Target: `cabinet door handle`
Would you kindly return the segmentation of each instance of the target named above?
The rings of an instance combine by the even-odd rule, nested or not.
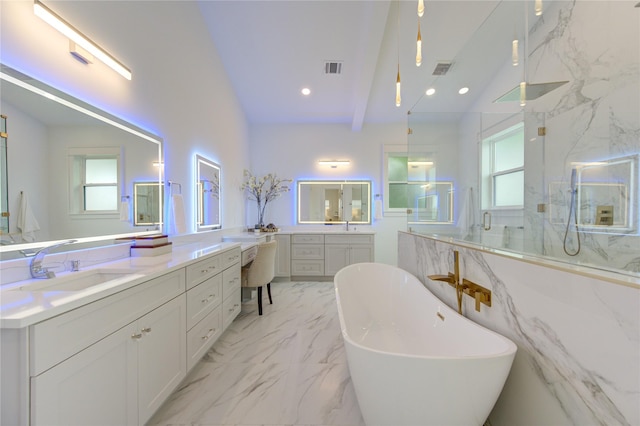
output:
[[[145,327],[141,329],[142,333],[149,333],[153,330],[149,327]]]
[[[216,330],[215,328],[212,328],[208,330],[208,334],[204,336],[202,336],[202,340],[207,340],[214,334]]]
[[[131,335],[131,338],[135,340],[138,340],[142,338],[143,336],[143,334],[141,333],[135,333]]]
[[[210,294],[206,299],[202,299],[202,303],[207,303],[215,297],[215,294]]]

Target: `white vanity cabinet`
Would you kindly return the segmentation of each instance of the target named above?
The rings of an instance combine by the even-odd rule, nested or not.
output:
[[[293,234],[291,240],[291,276],[321,276],[325,275],[324,268],[324,234]]]
[[[184,270],[179,270],[109,297],[84,306],[30,327],[31,353],[31,425],[144,424],[186,375],[186,303]],[[57,357],[64,356],[64,351],[57,350],[67,341],[72,348],[88,340],[96,341],[59,363]],[[144,305],[147,312],[120,328],[120,323],[129,317],[128,312],[140,313],[140,305]],[[170,300],[149,305],[146,300],[161,300],[165,298]],[[111,331],[95,339],[100,335],[93,330]]]
[[[112,291],[106,295],[23,325],[3,326],[0,347],[2,370],[0,423],[10,425],[142,425],[149,419],[240,312],[240,247],[236,245],[215,251],[196,261],[191,260],[192,251],[176,256],[185,259],[185,265],[181,268],[178,261],[163,274],[154,269],[153,278],[138,278],[123,289]],[[46,294],[34,292],[28,298],[45,300]]]
[[[373,262],[374,258],[374,235],[338,234],[340,235],[325,235],[325,245],[324,262],[325,275],[334,275],[341,269],[347,265],[364,262]]]
[[[291,274],[291,235],[285,234],[276,234],[274,237],[277,242],[276,258],[275,263],[275,277],[289,277]]]

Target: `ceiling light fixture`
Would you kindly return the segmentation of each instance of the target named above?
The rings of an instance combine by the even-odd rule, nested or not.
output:
[[[434,88],[430,88],[426,90],[426,95],[429,96],[433,96],[431,95],[435,94],[435,90]]]
[[[469,88],[467,87],[463,87],[459,89],[458,93],[462,95],[467,93],[469,92]]]
[[[306,96],[310,95],[311,92],[310,89],[305,87],[305,88],[302,89],[301,92],[304,96]]]
[[[418,31],[417,35],[416,54],[416,66],[420,66],[422,62],[422,43],[420,27],[420,19],[418,19]]]
[[[424,14],[425,7],[424,4],[424,0],[418,0],[418,2],[417,13],[418,17],[422,17]]]
[[[132,74],[130,70],[120,62],[104,50],[50,9],[43,4],[38,0],[34,0],[34,13],[73,42],[107,65],[128,80],[131,80]]]
[[[340,165],[346,166],[345,165],[350,165],[350,160],[321,160],[317,162],[320,165],[327,165],[331,167],[332,168],[336,168]]]

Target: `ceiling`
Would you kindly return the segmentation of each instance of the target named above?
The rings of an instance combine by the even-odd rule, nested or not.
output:
[[[206,24],[236,93],[251,123],[347,123],[356,132],[366,123],[403,122],[408,111],[431,112],[461,112],[469,109],[486,84],[511,57],[511,42],[518,27],[524,27],[524,1],[490,0],[425,0],[425,15],[420,19],[423,61],[419,68],[415,64],[417,30],[418,25],[417,0],[405,1],[360,0],[220,1],[200,0],[199,5]],[[402,84],[402,105],[395,107],[395,85],[399,62]],[[324,74],[327,61],[342,63],[342,74]],[[438,62],[451,62],[450,70],[443,77],[432,74]],[[458,95],[458,89],[464,85],[471,89],[466,95]],[[436,88],[436,94],[428,98],[424,91],[430,87]],[[305,97],[300,93],[303,87],[311,88],[311,94]],[[533,5],[528,5],[533,22]]]

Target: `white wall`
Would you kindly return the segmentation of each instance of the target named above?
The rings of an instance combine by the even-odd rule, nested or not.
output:
[[[295,207],[295,181],[302,179],[325,179],[330,180],[359,179],[372,180],[372,194],[382,194],[382,145],[387,144],[406,144],[406,122],[395,124],[366,124],[360,132],[353,132],[348,124],[301,124],[273,125],[255,124],[250,127],[251,153],[251,171],[258,176],[275,172],[279,177],[293,179],[292,191],[283,195],[268,206],[265,215],[265,223],[272,222],[278,226],[296,226]],[[375,261],[396,265],[396,240],[397,231],[406,229],[406,217],[385,217],[381,220],[373,220],[372,229],[376,232]],[[340,166],[334,169],[316,164],[321,159],[347,159],[351,161],[349,166]],[[255,202],[247,202],[247,216],[243,219],[246,225],[255,224],[256,214]]]
[[[190,232],[195,229],[193,188],[194,176],[194,155],[198,153],[222,165],[223,227],[230,228],[244,225],[244,199],[239,190],[243,169],[249,165],[247,122],[202,19],[196,2],[87,2],[83,1],[53,2],[49,6],[100,44],[132,70],[133,78],[129,82],[102,64],[83,65],[70,56],[67,39],[34,15],[32,0],[0,1],[0,61],[158,135],[164,139],[165,178],[182,184]],[[12,138],[10,143],[20,143]]]

